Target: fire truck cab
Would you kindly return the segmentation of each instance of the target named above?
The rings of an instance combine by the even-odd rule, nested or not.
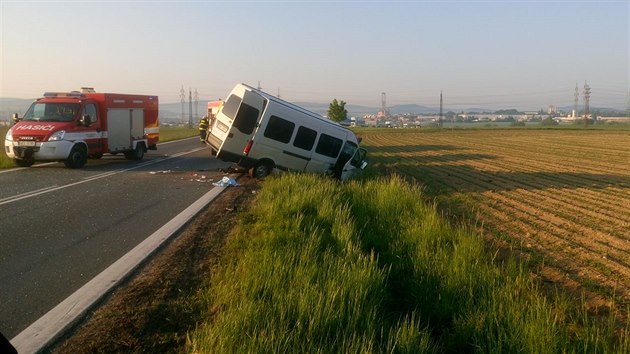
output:
[[[99,159],[106,153],[123,153],[127,159],[141,160],[147,150],[155,150],[159,137],[158,96],[99,93],[90,88],[83,88],[82,92],[74,91],[66,93],[48,92],[34,102],[21,119],[14,113],[13,118],[15,123],[7,133],[5,140],[5,152],[18,166],[27,167],[38,161],[62,161],[68,168],[82,168],[89,158]]]

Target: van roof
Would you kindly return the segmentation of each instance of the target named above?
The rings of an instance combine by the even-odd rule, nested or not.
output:
[[[271,95],[263,91],[244,83],[240,83],[245,87],[259,94],[265,98],[269,100],[288,107],[301,112],[321,121],[330,124],[340,127],[346,130],[350,131],[351,130],[336,122],[326,118],[321,115],[294,104]]]

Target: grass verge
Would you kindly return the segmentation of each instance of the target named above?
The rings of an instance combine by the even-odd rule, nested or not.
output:
[[[0,137],[2,140],[2,153],[0,153],[0,169],[10,168],[15,166],[12,160],[8,158],[5,152],[4,145],[4,138],[9,128],[10,127],[4,126],[0,126]]]
[[[481,352],[630,352],[629,328],[615,328],[613,315],[603,319],[590,317],[584,310],[559,297],[552,299],[544,296],[520,264],[512,259],[497,261],[486,250],[480,236],[467,229],[448,225],[433,206],[422,201],[420,188],[396,176],[341,184],[317,176],[285,174],[266,181],[250,211],[243,214],[227,243],[223,263],[200,298],[208,309],[208,317],[189,337],[187,350],[194,352]]]
[[[186,138],[199,135],[199,132],[197,128],[179,127],[174,127],[160,126],[160,142],[164,142]]]

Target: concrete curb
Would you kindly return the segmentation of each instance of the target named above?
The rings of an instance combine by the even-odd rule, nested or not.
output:
[[[118,260],[107,268],[12,339],[11,343],[20,354],[37,353],[52,343],[85,314],[102,298],[125,278],[168,239],[179,230],[193,217],[227,188],[215,186],[203,196]]]

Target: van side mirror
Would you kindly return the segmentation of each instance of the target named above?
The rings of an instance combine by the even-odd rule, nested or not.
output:
[[[14,124],[20,121],[21,120],[18,115],[17,113],[13,113],[12,118]]]
[[[81,117],[79,123],[84,126],[88,126],[92,124],[91,116],[86,114]]]

